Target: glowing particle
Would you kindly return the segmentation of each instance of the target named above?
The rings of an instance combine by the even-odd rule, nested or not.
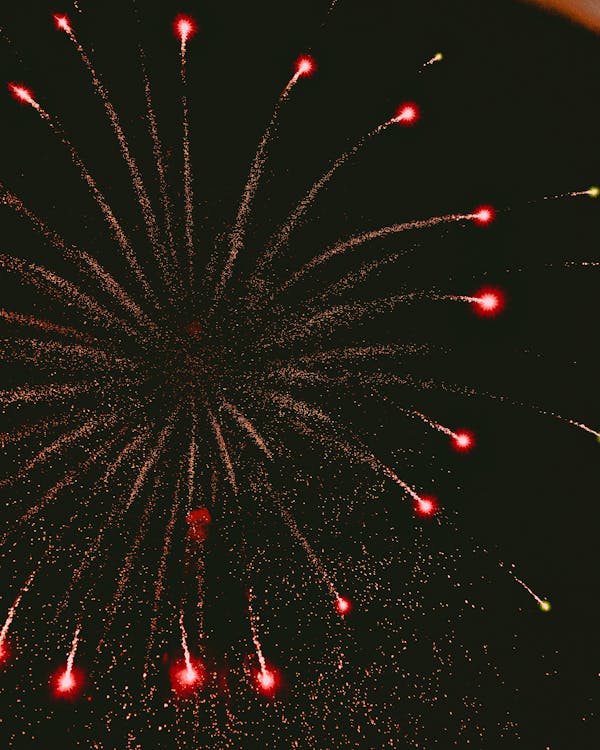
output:
[[[38,104],[34,100],[32,91],[18,84],[10,83],[9,88],[16,100],[35,106]]]
[[[72,30],[68,16],[55,14],[53,17],[55,22],[56,28],[60,30],[64,31],[69,34],[72,33]]]
[[[466,452],[470,450],[474,447],[474,439],[473,434],[469,432],[464,430],[458,431],[460,432],[453,433],[452,440],[453,447],[458,451],[462,452]]]
[[[75,632],[65,669],[61,670],[55,674],[52,680],[54,695],[59,698],[74,699],[83,684],[83,673],[74,667],[74,662],[79,643],[81,627],[79,624]]]
[[[65,670],[63,674],[59,678],[57,686],[60,692],[68,692],[72,690],[75,686],[76,682],[71,671]]]
[[[170,669],[170,679],[173,692],[178,696],[183,698],[188,697],[202,689],[206,681],[206,671],[204,665],[199,660],[188,657],[183,660],[175,662]]]
[[[264,695],[269,696],[273,696],[280,684],[280,679],[278,671],[273,667],[265,665],[255,672],[255,681],[257,689]]]
[[[483,288],[470,298],[474,309],[477,314],[484,317],[491,317],[496,315],[501,312],[505,304],[504,295],[500,290],[493,288]]]
[[[420,496],[415,504],[415,511],[419,516],[426,517],[430,517],[434,515],[438,509],[438,505],[434,497],[428,496]]]
[[[55,674],[51,682],[54,696],[57,698],[67,700],[74,700],[79,694],[84,682],[84,677],[83,672],[72,665],[67,664],[67,667],[60,670]]]
[[[596,186],[592,186],[585,192],[591,197],[597,198],[600,194],[600,188]]]
[[[316,63],[313,57],[306,55],[302,55],[296,62],[295,70],[297,76],[309,76],[314,72],[316,68]]]
[[[174,22],[174,29],[176,34],[180,39],[183,45],[197,32],[197,25],[194,20],[194,19],[189,16],[180,14],[176,18]]]
[[[472,219],[477,223],[481,225],[486,225],[490,223],[494,220],[495,216],[495,211],[493,207],[489,206],[481,206],[475,210],[471,216]]]
[[[339,614],[343,616],[350,613],[352,609],[352,605],[350,601],[346,598],[338,596],[335,602],[336,610]]]
[[[393,122],[400,123],[407,125],[411,125],[418,121],[420,114],[419,109],[417,105],[409,102],[401,105],[398,109],[396,115],[393,119]]]
[[[539,602],[539,604],[540,610],[544,612],[549,612],[551,609],[551,604],[548,600],[543,600]]]
[[[3,666],[8,660],[10,656],[10,651],[7,643],[4,641],[0,643],[0,666]]]

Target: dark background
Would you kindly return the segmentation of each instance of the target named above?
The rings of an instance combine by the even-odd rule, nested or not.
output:
[[[506,0],[410,3],[340,1],[328,18],[326,2],[280,3],[143,3],[137,17],[128,4],[109,2],[87,10],[81,16],[66,7],[107,86],[143,171],[151,169],[151,145],[146,133],[137,43],[146,49],[161,136],[175,185],[181,168],[178,45],[169,28],[176,11],[190,12],[200,23],[200,33],[189,43],[188,68],[198,247],[208,251],[231,223],[255,147],[298,55],[309,50],[319,63],[315,77],[299,83],[282,113],[264,184],[258,195],[245,271],[261,244],[334,157],[410,99],[419,103],[423,118],[416,128],[392,128],[369,144],[341,170],[310,215],[311,221],[296,235],[280,273],[337,238],[390,223],[470,210],[485,202],[498,208],[498,220],[490,227],[453,225],[379,243],[364,255],[419,246],[359,294],[390,293],[401,286],[469,295],[488,282],[506,290],[506,313],[495,319],[478,319],[466,304],[421,304],[365,326],[353,340],[422,341],[451,348],[453,353],[405,363],[413,374],[506,396],[597,427],[597,269],[564,265],[596,258],[599,203],[587,197],[546,201],[543,197],[586,188],[600,180],[597,135],[600,42],[595,35],[539,10]],[[453,456],[443,439],[389,415],[379,403],[370,417],[382,452],[417,440],[424,452],[408,477],[413,485],[436,492],[456,522],[456,531],[426,526],[432,547],[467,550],[471,538],[491,552],[483,558],[465,553],[457,570],[476,579],[481,571],[498,584],[480,591],[487,615],[465,623],[462,639],[481,638],[482,626],[498,649],[494,662],[508,674],[506,694],[482,691],[487,712],[502,714],[507,700],[520,726],[520,740],[472,739],[474,747],[592,748],[598,745],[592,701],[598,680],[597,531],[597,443],[594,436],[532,409],[490,399],[408,390],[393,394],[395,401],[416,407],[451,426],[468,426],[477,434],[478,448],[468,456]],[[125,169],[102,110],[72,47],[54,28],[49,13],[63,9],[28,0],[1,10],[0,23],[12,42],[2,44],[3,76],[30,85],[47,110],[57,114],[134,237],[142,235]],[[102,222],[59,143],[31,111],[7,96],[0,105],[2,181],[70,239],[97,253],[115,273],[124,273]],[[3,209],[2,250],[71,273],[25,225]],[[496,570],[496,560],[517,563],[516,573],[554,605],[545,616],[523,590]],[[57,311],[22,292],[7,275],[2,305],[7,309]],[[242,637],[244,609],[236,603],[230,631],[214,625],[216,653]],[[373,545],[389,543],[385,519],[367,511],[360,520]],[[431,718],[427,746],[464,746]],[[375,614],[355,617],[354,634],[366,645],[374,630]],[[330,546],[343,551],[356,531],[351,516]],[[26,727],[34,724],[48,712],[42,700],[22,710]],[[289,627],[283,607],[274,617],[285,643]],[[60,733],[70,719],[55,714],[46,731]],[[445,61],[419,72],[419,68],[440,49]],[[409,512],[393,520],[400,529],[414,525]],[[198,316],[183,305],[173,319]],[[384,502],[397,505],[397,496],[387,487]],[[70,733],[83,738],[86,718]],[[9,607],[15,592],[13,586],[2,601]],[[311,516],[309,499],[298,513]],[[412,535],[405,531],[402,544],[410,548]],[[362,748],[379,746],[365,735]],[[217,594],[211,615],[218,622]],[[8,673],[0,676],[14,694]],[[256,740],[251,728],[244,748]],[[148,180],[155,202],[158,189]],[[9,383],[21,376],[9,370]],[[270,748],[267,729],[261,743]],[[518,653],[509,645],[518,636]]]

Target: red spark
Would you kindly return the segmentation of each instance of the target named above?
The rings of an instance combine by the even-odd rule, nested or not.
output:
[[[18,84],[13,83],[9,83],[8,86],[15,99],[24,103],[32,105],[36,104],[32,91]]]
[[[190,659],[189,665],[185,660],[180,660],[174,663],[170,668],[170,673],[171,687],[176,694],[181,697],[188,697],[195,693],[203,687],[206,681],[206,671],[202,662],[196,659]]]
[[[473,220],[477,223],[481,225],[486,225],[490,223],[494,220],[495,216],[495,211],[493,207],[485,205],[487,206],[482,206],[476,209],[472,216]]]
[[[393,121],[407,125],[411,125],[418,121],[420,114],[418,106],[413,103],[409,102],[401,105],[398,109]]]
[[[352,609],[352,604],[350,600],[344,597],[338,596],[335,603],[336,611],[342,616],[346,615],[350,613]]]
[[[438,506],[436,499],[430,496],[421,496],[418,500],[415,505],[415,511],[419,516],[426,517],[430,517],[436,513]]]
[[[189,16],[180,14],[175,18],[174,25],[175,34],[181,39],[182,43],[186,43],[191,37],[195,35],[198,29],[196,22]]]
[[[8,661],[11,655],[11,652],[8,643],[4,640],[0,645],[0,667],[4,666]]]
[[[460,452],[466,452],[470,450],[474,447],[475,440],[473,434],[467,431],[463,430],[454,434],[452,440],[453,447]]]
[[[297,76],[309,76],[315,71],[316,67],[316,63],[313,57],[306,55],[302,55],[296,62],[296,68],[295,66]]]
[[[52,691],[55,698],[66,700],[74,700],[81,691],[84,683],[84,675],[82,671],[76,668],[62,668],[55,673],[51,680]]]
[[[53,17],[55,22],[56,28],[60,30],[64,31],[69,34],[72,33],[72,27],[71,29],[70,21],[67,15],[61,15],[55,14]]]
[[[504,295],[500,290],[492,288],[483,288],[473,295],[473,306],[476,313],[481,316],[488,317],[494,316],[501,312],[505,305],[505,300]]]
[[[277,670],[269,665],[256,671],[255,676],[256,686],[261,693],[268,696],[273,696],[277,690],[280,684],[280,676],[278,670]]]

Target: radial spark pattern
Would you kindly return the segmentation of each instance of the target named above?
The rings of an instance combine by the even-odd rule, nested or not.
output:
[[[466,272],[452,270],[448,255],[459,256],[461,243],[495,247],[495,228],[514,212],[593,204],[599,188],[585,187],[488,204],[494,195],[461,189],[410,216],[402,209],[353,215],[354,197],[336,218],[329,196],[370,152],[387,150],[422,148],[416,130],[433,140],[432,115],[417,99],[447,62],[444,54],[423,47],[407,75],[407,92],[387,91],[363,129],[345,127],[340,154],[328,157],[308,181],[288,173],[284,199],[276,182],[290,152],[294,172],[317,133],[300,113],[311,105],[311,86],[336,88],[316,50],[287,49],[274,77],[280,84],[268,115],[268,91],[248,59],[228,97],[252,83],[258,93],[255,109],[225,120],[223,142],[239,155],[232,134],[265,121],[236,209],[203,203],[203,154],[213,146],[197,133],[199,110],[210,111],[205,69],[193,61],[211,41],[202,18],[172,12],[152,34],[153,46],[144,50],[150,24],[142,3],[127,8],[114,53],[128,72],[125,85],[106,75],[96,57],[97,32],[92,11],[73,2],[72,12],[29,17],[31,30],[54,25],[54,37],[43,42],[64,68],[60,81],[28,80],[18,40],[3,36],[11,62],[6,104],[27,130],[23,141],[8,146],[22,151],[29,177],[0,183],[0,206],[15,242],[1,246],[0,265],[8,292],[1,311],[0,355],[7,373],[1,390],[4,524],[0,535],[6,615],[0,634],[0,678],[17,697],[14,715],[3,727],[9,747],[39,747],[43,719],[77,747],[349,748],[514,747],[522,738],[522,715],[513,695],[516,648],[531,630],[530,615],[553,617],[550,592],[538,591],[524,570],[474,538],[456,487],[481,455],[492,432],[476,412],[525,414],[524,422],[558,425],[583,442],[599,438],[595,425],[526,390],[477,381],[477,347],[459,342],[456,327],[490,340],[519,293],[496,282],[479,261]],[[495,626],[494,600],[519,602],[507,628]],[[345,11],[335,2],[319,10],[323,39]],[[378,185],[359,184],[353,192],[392,191],[389,173]],[[396,196],[410,191],[409,177],[400,162]],[[562,259],[559,265],[586,268],[595,261]],[[27,187],[37,169],[43,188]],[[412,262],[423,264],[411,280]],[[515,369],[528,353],[516,353]]]

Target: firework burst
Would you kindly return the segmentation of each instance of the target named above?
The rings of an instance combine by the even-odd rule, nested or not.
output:
[[[0,266],[34,301],[30,309],[0,309],[0,319],[12,333],[0,342],[0,356],[20,371],[0,393],[6,428],[0,437],[12,467],[0,480],[8,511],[1,539],[5,566],[13,554],[19,561],[0,639],[0,666],[8,671],[28,647],[27,626],[18,627],[23,604],[51,566],[58,571],[43,607],[43,649],[62,653],[60,666],[48,677],[55,702],[102,704],[109,737],[111,723],[128,722],[127,747],[147,747],[159,736],[177,735],[181,748],[206,739],[215,747],[241,747],[261,711],[294,739],[291,747],[317,747],[319,740],[305,709],[286,714],[286,697],[301,685],[309,708],[319,707],[320,730],[328,731],[332,685],[341,686],[338,707],[351,718],[352,730],[340,728],[335,747],[358,747],[378,735],[391,746],[398,730],[394,706],[399,697],[433,706],[439,698],[439,677],[456,657],[454,625],[431,638],[435,678],[423,681],[402,666],[401,656],[411,638],[418,639],[415,613],[423,606],[422,589],[458,566],[451,550],[432,557],[422,533],[459,526],[422,466],[435,439],[464,454],[480,446],[479,433],[454,425],[428,393],[482,395],[407,370],[409,361],[424,361],[431,347],[373,333],[384,316],[469,307],[476,317],[494,318],[513,306],[504,289],[475,278],[471,287],[371,285],[402,253],[389,254],[386,244],[447,232],[477,233],[482,246],[510,208],[449,204],[441,211],[343,231],[296,255],[293,242],[328,187],[372,144],[386,138],[408,138],[431,118],[425,107],[403,99],[328,165],[263,242],[255,239],[272,152],[297,97],[324,71],[312,53],[294,57],[261,137],[231,223],[212,233],[201,225],[193,113],[198,97],[190,66],[205,33],[203,25],[190,15],[177,15],[163,41],[178,69],[178,165],[165,145],[145,54],[141,52],[143,98],[154,164],[151,172],[127,134],[129,115],[120,113],[96,64],[85,15],[75,3],[76,16],[55,13],[56,45],[65,45],[89,83],[94,101],[121,161],[132,206],[126,213],[94,154],[85,153],[59,116],[59,105],[36,84],[7,83],[22,118],[34,118],[37,131],[50,139],[106,227],[112,251],[92,252],[69,240],[9,185],[0,184],[0,204],[54,253],[43,263],[3,250]],[[381,555],[372,552],[367,539],[346,546],[339,533],[362,505],[381,504],[384,495],[416,530],[411,552],[400,552],[383,531]],[[372,699],[366,686],[384,679],[384,666],[365,652],[352,668],[350,652],[360,653],[359,626],[380,629],[393,676],[406,683],[403,695],[395,684],[384,701]],[[413,440],[401,451],[380,439],[377,410],[383,407]],[[277,612],[295,613],[294,656],[277,653]],[[398,594],[383,572],[404,554],[407,594]],[[380,601],[400,602],[405,598],[398,626],[383,612],[375,625],[368,618]],[[558,418],[588,437],[600,434],[586,422],[528,406],[546,418]],[[414,75],[431,76],[444,56],[425,52]],[[417,741],[421,715],[411,706],[402,735]],[[599,196],[597,187],[546,197],[571,200]],[[522,580],[511,576],[544,612],[551,606]],[[456,610],[476,606],[463,597]],[[104,704],[107,689],[119,695]],[[475,700],[462,708],[479,712]],[[361,670],[353,683],[347,672]]]

